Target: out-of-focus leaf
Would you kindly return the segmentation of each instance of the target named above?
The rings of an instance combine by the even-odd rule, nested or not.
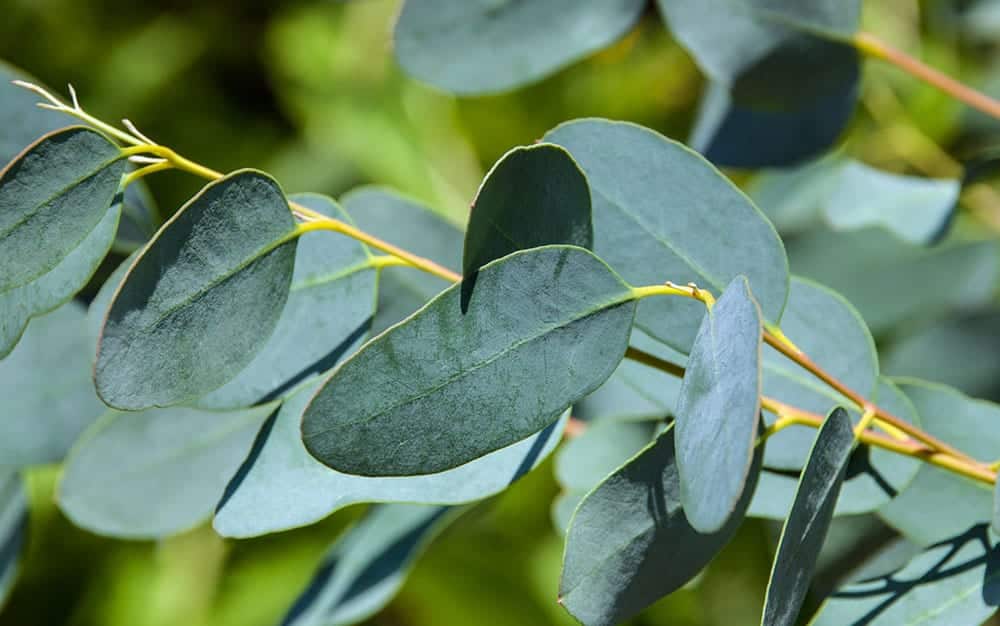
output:
[[[14,584],[20,565],[22,548],[26,538],[28,522],[28,500],[20,474],[16,472],[8,472],[0,477],[0,607],[2,607]]]
[[[454,468],[525,438],[556,421],[562,412],[605,381],[624,356],[635,311],[636,297],[632,288],[602,261],[585,249],[568,246],[545,246],[515,253],[481,268],[470,301],[458,283],[406,320],[375,338],[330,375],[303,415],[302,432],[307,449],[321,462],[344,473],[372,476],[398,476],[428,474]]]
[[[104,408],[95,395],[90,375],[93,342],[88,331],[84,309],[77,302],[69,302],[53,312],[33,320],[16,348],[0,362],[0,394],[3,398],[3,417],[0,421],[0,469],[15,469],[29,465],[55,462],[61,460],[78,435],[103,412]]]
[[[855,440],[851,421],[846,411],[838,407],[829,414],[819,430],[800,479],[793,504],[782,531],[766,595],[764,612],[761,623],[765,626],[793,626],[807,594],[819,553],[827,534],[844,478],[849,459]]]
[[[992,490],[989,486],[924,463],[909,486],[878,511],[881,517],[905,536],[918,544],[926,546],[963,532],[974,524],[988,522],[992,517]],[[1000,421],[1000,406],[970,398],[950,388],[911,379],[902,379],[897,381],[920,415],[924,430],[975,458],[994,459],[1000,447],[1000,438],[995,427]]]
[[[274,179],[245,169],[209,184],[166,224],[134,261],[110,307],[99,344],[94,376],[99,396],[112,407],[133,410],[190,401],[229,382],[250,363],[274,331],[289,293],[297,241],[293,237],[295,226],[286,199]]]
[[[0,166],[4,165],[41,136],[58,129],[76,123],[74,119],[64,114],[49,110],[42,109],[36,106],[40,100],[39,95],[10,83],[14,80],[22,80],[36,84],[40,84],[37,80],[20,70],[0,61],[0,126],[3,130],[0,134]]]
[[[234,412],[211,412],[183,407],[175,407],[132,413],[109,411],[90,427],[74,446],[67,460],[58,492],[59,506],[75,524],[99,534],[127,538],[159,538],[189,529],[208,518],[223,492],[227,482],[239,466],[262,423],[278,406],[272,404]]]
[[[669,280],[679,284],[694,282],[719,294],[735,276],[745,275],[767,321],[779,322],[788,292],[787,264],[782,244],[772,226],[750,200],[715,168],[693,151],[652,131],[633,124],[594,119],[567,122],[546,134],[545,140],[565,146],[582,167],[591,186],[594,228],[594,251],[634,285],[657,284]],[[688,352],[704,313],[703,304],[682,298],[657,298],[644,301],[639,307],[636,322],[641,329],[675,349]]]
[[[682,505],[689,523],[699,532],[708,534],[720,531],[734,512],[742,497],[752,464],[760,416],[762,323],[759,308],[744,277],[736,277],[704,318],[693,345],[677,403],[674,432]]]
[[[589,424],[582,434],[566,443],[555,456],[555,477],[563,488],[573,491],[586,492],[593,488],[611,473],[648,444],[654,434],[655,426],[648,422],[625,422],[604,421]]]
[[[408,73],[437,87],[461,94],[482,94],[502,91],[536,81],[560,68],[607,46],[625,34],[636,22],[645,6],[644,0],[550,0],[543,2],[521,2],[497,4],[488,0],[406,0],[395,29],[395,48],[397,59]]]
[[[680,505],[680,481],[675,460],[673,427],[670,427],[653,442],[589,493],[578,508],[568,531],[562,579],[560,583],[560,602],[576,618],[589,626],[611,626],[631,617],[660,598],[679,588],[693,578],[733,536],[742,521],[742,515],[756,486],[762,455],[756,454],[741,502],[723,529],[713,534],[700,534],[688,524]]]
[[[794,168],[766,170],[754,177],[746,191],[756,205],[763,211],[782,234],[794,234],[808,230],[820,222],[822,208],[836,181],[842,162],[837,155],[818,159]]]
[[[990,535],[985,524],[980,524],[940,541],[916,556],[904,568],[886,575],[850,584],[838,590],[822,605],[818,614],[810,623],[814,626],[842,626],[847,625],[894,626],[898,624],[920,624],[924,626],[950,626],[960,624],[981,624],[994,614],[1000,599],[1000,582],[997,578],[1000,556],[995,539]]]
[[[365,517],[334,542],[308,586],[282,621],[282,626],[339,626],[358,623],[374,614],[392,599],[404,582],[416,559],[431,540],[456,518],[460,511],[448,507],[393,504],[375,506]]]
[[[298,384],[330,369],[345,357],[353,353],[367,339],[376,304],[376,273],[371,256],[362,244],[350,238],[323,231],[307,234],[299,240],[289,295],[274,332],[247,367],[226,384],[196,401],[199,407],[211,409],[230,409],[273,400],[285,395]],[[332,199],[316,194],[292,195],[292,200],[324,215],[349,222],[350,218]]]
[[[483,498],[500,492],[547,457],[559,442],[566,416],[542,431],[514,444],[454,469],[431,475],[400,478],[370,478],[341,474],[319,463],[305,449],[301,436],[301,415],[319,385],[318,381],[305,385],[286,400],[278,413],[265,422],[249,454],[228,485],[216,511],[213,527],[226,537],[249,537],[306,525],[322,519],[337,509],[359,502],[391,502],[459,504]]]
[[[986,301],[991,297],[1000,267],[997,244],[990,241],[944,244],[930,248],[908,244],[882,229],[871,228],[847,233],[818,231],[788,242],[789,257],[793,271],[827,285],[845,296],[860,312],[874,333],[878,334],[892,329],[901,322],[935,317],[952,309],[970,307]]]
[[[140,179],[132,182],[121,192],[116,196],[116,204],[121,207],[121,215],[115,240],[115,249],[127,253],[137,250],[153,237],[159,225],[159,215],[156,203],[149,189],[144,180]]]
[[[362,187],[343,196],[341,202],[359,228],[388,242],[430,259],[458,273],[462,268],[463,232],[425,206],[385,188],[377,187]],[[371,332],[377,334],[408,316],[448,286],[446,281],[416,269],[407,267],[388,267],[381,270],[379,282],[378,308]]]

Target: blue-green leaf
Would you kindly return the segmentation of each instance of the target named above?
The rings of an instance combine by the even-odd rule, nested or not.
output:
[[[3,398],[3,417],[0,421],[0,470],[60,461],[80,433],[103,412],[104,408],[96,396],[89,376],[93,345],[87,326],[83,306],[71,301],[53,312],[33,320],[18,345],[9,356],[0,361],[0,394]]]
[[[627,280],[636,285],[658,284],[668,280],[681,284],[692,282],[719,294],[736,275],[746,275],[767,321],[779,322],[788,292],[788,271],[783,246],[772,226],[750,200],[715,168],[691,150],[652,131],[633,124],[587,118],[564,124],[546,134],[544,139],[566,147],[586,173],[591,187],[594,228],[594,251]],[[639,307],[636,322],[641,329],[674,348],[687,353],[704,313],[703,304],[681,298],[659,298],[645,300]]]
[[[40,108],[36,105],[40,100],[37,94],[12,84],[13,80],[21,80],[36,84],[40,84],[37,80],[20,70],[0,61],[0,126],[3,130],[0,134],[0,166],[4,165],[41,136],[77,122],[73,118],[65,114]]]
[[[588,626],[611,626],[623,621],[691,580],[731,539],[742,521],[742,515],[756,486],[762,455],[756,454],[741,502],[723,529],[713,534],[701,534],[689,525],[680,504],[680,483],[674,451],[674,432],[671,426],[656,440],[591,491],[577,509],[568,532],[559,601],[575,617]]]
[[[830,413],[817,433],[815,442],[801,476],[795,498],[788,518],[783,527],[768,586],[762,623],[766,626],[793,626],[807,594],[819,553],[830,525],[855,440],[851,421],[846,411],[838,407]]]
[[[316,461],[306,450],[301,437],[301,415],[319,386],[319,381],[305,385],[286,400],[278,413],[265,422],[249,454],[228,485],[215,513],[214,528],[226,537],[249,537],[306,525],[317,521],[342,507],[361,502],[398,502],[438,504],[459,504],[483,498],[500,492],[547,457],[558,444],[567,416],[540,432],[514,444],[454,469],[431,475],[401,478],[368,478],[338,473]]]
[[[559,146],[544,143],[512,149],[498,161],[486,176],[473,204],[466,233],[463,257],[463,275],[468,278],[486,264],[518,250],[551,244],[569,244],[591,249],[593,240],[590,192],[586,178],[567,151]]]
[[[567,490],[585,493],[593,488],[630,458],[650,443],[656,426],[649,422],[625,422],[603,421],[589,424],[583,433],[569,441],[560,449],[555,458],[555,477],[561,486]]]
[[[334,542],[308,586],[281,622],[282,626],[339,626],[359,623],[376,613],[398,592],[415,561],[433,538],[455,519],[462,510],[445,507],[391,504],[373,507],[365,517]]]
[[[99,342],[95,379],[99,395],[109,406],[130,410],[169,405],[191,400],[230,381],[253,360],[274,330],[290,289],[296,246],[292,216],[282,192],[274,180],[254,171],[239,171],[208,185],[165,225],[134,262],[112,302]]]
[[[741,500],[754,455],[760,411],[761,375],[761,341],[762,325],[759,308],[744,277],[737,277],[726,289],[704,318],[693,345],[678,399],[674,431],[681,500],[688,521],[697,531],[708,534],[723,528]]]
[[[1000,565],[1000,554],[995,538],[990,535],[985,523],[971,527],[937,543],[916,556],[903,568],[889,574],[853,583],[839,589],[822,605],[817,616],[809,623],[813,626],[895,626],[901,624],[919,624],[923,626],[946,626],[983,623],[993,615],[1000,600],[1000,580],[997,575]],[[946,512],[955,513],[957,505],[953,503]]]
[[[30,282],[52,270],[85,239],[105,216],[111,206],[126,166],[121,150],[103,135],[89,128],[72,127],[49,134],[35,142],[0,172],[0,266],[5,268],[0,277],[0,294]]]
[[[211,412],[181,407],[126,413],[110,410],[89,428],[74,446],[67,460],[57,494],[59,506],[75,524],[99,534],[127,538],[159,538],[189,529],[208,518],[230,478],[238,468],[262,423],[277,407],[274,403],[243,411]]]
[[[396,58],[408,73],[437,87],[461,94],[479,94],[503,91],[533,82],[616,41],[636,23],[645,6],[644,0],[549,0],[545,2],[506,2],[498,4],[489,0],[406,0],[396,26],[394,37]]]
[[[809,230],[821,222],[822,207],[830,193],[839,173],[843,159],[835,154],[793,168],[773,169],[762,172],[753,178],[747,189],[749,195],[782,234],[796,234]]]
[[[376,303],[376,273],[371,256],[362,244],[352,239],[323,232],[305,234],[299,241],[289,296],[273,333],[251,362],[229,382],[199,399],[196,404],[202,408],[223,409],[246,406],[282,397],[303,381],[329,370],[338,362],[355,351],[367,339]],[[314,194],[301,194],[291,197],[294,201],[322,214],[350,223],[350,218],[332,199]]]
[[[429,208],[385,188],[377,187],[362,187],[343,196],[341,202],[359,228],[388,242],[402,247],[457,272],[462,269],[463,232],[436,214]],[[379,281],[378,308],[371,332],[377,334],[411,314],[448,286],[448,282],[414,268],[400,266],[381,269]]]
[[[924,462],[909,486],[879,511],[881,518],[915,543],[926,546],[960,533],[975,524],[988,522],[992,517],[992,490],[990,486],[960,476]],[[1000,448],[1000,438],[996,427],[1000,422],[1000,406],[968,397],[950,388],[911,379],[902,379],[897,381],[920,415],[925,431],[975,458],[995,459]]]
[[[553,423],[565,409],[603,383],[624,356],[635,310],[634,291],[600,259],[580,247],[548,246],[515,253],[481,268],[469,304],[458,283],[406,320],[375,338],[335,371],[306,410],[301,428],[307,449],[323,463],[344,473],[372,476],[398,476],[434,473],[453,468],[518,441]]]
[[[0,476],[0,609],[2,607],[15,582],[19,568],[22,549],[26,539],[28,524],[28,500],[20,473],[10,472]]]

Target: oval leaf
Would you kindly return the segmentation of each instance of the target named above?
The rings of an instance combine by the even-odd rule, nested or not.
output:
[[[73,127],[51,133],[30,146],[0,173],[0,265],[4,270],[0,277],[0,293],[28,283],[53,269],[92,232],[111,206],[126,166],[121,150],[103,135],[86,127]]]
[[[681,501],[689,523],[700,533],[719,532],[733,513],[742,496],[754,454],[760,413],[762,324],[759,310],[745,278],[737,277],[726,289],[704,318],[693,345],[678,399],[674,428]]]
[[[746,275],[767,321],[779,322],[788,292],[788,268],[783,246],[772,226],[747,197],[707,161],[689,149],[650,130],[633,124],[594,119],[569,122],[547,133],[545,140],[566,147],[586,173],[591,188],[594,229],[594,251],[633,285],[661,284],[667,279],[679,284],[692,282],[719,294],[737,275]],[[639,307],[636,323],[641,329],[670,346],[686,353],[690,347],[705,311],[701,303],[681,298],[646,299]]]
[[[394,38],[397,59],[408,73],[437,87],[461,94],[478,94],[498,92],[536,81],[552,72],[610,44],[622,36],[636,23],[645,6],[645,0],[549,0],[545,2],[507,2],[498,4],[489,0],[406,0],[395,29]]]
[[[346,356],[353,353],[367,339],[376,303],[376,272],[372,257],[361,243],[347,237],[337,237],[325,232],[306,233],[299,241],[289,295],[275,330],[250,364],[229,382],[198,400],[197,405],[204,408],[227,409],[253,405],[282,397],[305,380],[331,369]],[[347,222],[351,219],[332,199],[316,194],[301,194],[291,197],[294,201],[322,214]]]
[[[284,402],[279,412],[268,420],[262,428],[249,454],[228,485],[215,513],[214,528],[225,537],[250,537],[311,524],[344,507],[361,502],[392,502],[442,504],[461,504],[497,494],[546,458],[559,442],[567,416],[526,439],[454,469],[426,476],[377,478],[352,476],[334,471],[320,463],[307,452],[301,437],[302,414],[320,384],[315,381],[300,388]]]
[[[783,527],[767,590],[762,624],[766,626],[794,626],[810,585],[818,557],[831,522],[855,440],[851,421],[846,411],[838,407],[829,414],[817,434],[814,445],[800,479],[792,508]]]
[[[756,486],[762,455],[757,454],[736,513],[731,516],[725,527],[716,533],[701,534],[689,525],[680,504],[680,481],[675,460],[673,426],[589,493],[577,509],[568,531],[560,590],[560,603],[575,617],[588,626],[612,626],[627,619],[693,579],[731,539],[742,522],[742,515]]]
[[[223,492],[227,482],[239,466],[262,423],[276,407],[272,404],[236,412],[208,412],[189,408],[175,407],[132,413],[108,412],[85,432],[68,456],[57,494],[58,505],[75,524],[99,534],[127,538],[159,538],[186,530],[207,519]]]
[[[392,504],[373,507],[360,521],[333,544],[307,587],[283,620],[281,626],[339,626],[358,623],[373,615],[391,600],[400,589],[415,561],[433,538],[456,518],[458,511],[445,507]]]
[[[463,258],[463,273],[467,278],[488,263],[518,250],[550,244],[570,244],[590,249],[593,241],[590,192],[585,176],[564,148],[550,144],[537,144],[532,146],[515,148],[503,156],[487,174],[473,204],[466,233]]]
[[[272,334],[287,298],[293,272],[296,242],[292,237],[295,226],[285,198],[274,179],[253,171],[240,171],[208,185],[181,209],[159,232],[132,265],[110,307],[99,344],[94,378],[99,396],[111,407],[134,410],[180,403],[222,386],[246,367]]]
[[[450,469],[525,438],[554,422],[569,405],[593,390],[609,376],[624,356],[635,308],[632,289],[598,258],[581,248],[553,246],[518,252],[481,269],[470,306],[464,314],[459,282],[408,319],[377,337],[335,371],[304,413],[302,431],[307,449],[321,462],[343,473],[373,476],[395,476],[434,473]]]

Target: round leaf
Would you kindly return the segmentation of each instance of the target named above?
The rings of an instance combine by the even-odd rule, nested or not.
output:
[[[159,232],[133,263],[110,307],[99,344],[94,377],[99,395],[108,405],[128,411],[180,403],[217,388],[232,379],[250,363],[273,332],[289,292],[295,257],[294,223],[286,201],[275,180],[254,171],[240,171],[210,184],[183,207]]]

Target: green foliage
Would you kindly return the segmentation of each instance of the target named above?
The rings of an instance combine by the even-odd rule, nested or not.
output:
[[[28,502],[23,486],[23,479],[18,472],[5,472],[0,481],[0,607],[2,607],[14,583],[21,560],[21,551],[26,537],[28,510]]]

